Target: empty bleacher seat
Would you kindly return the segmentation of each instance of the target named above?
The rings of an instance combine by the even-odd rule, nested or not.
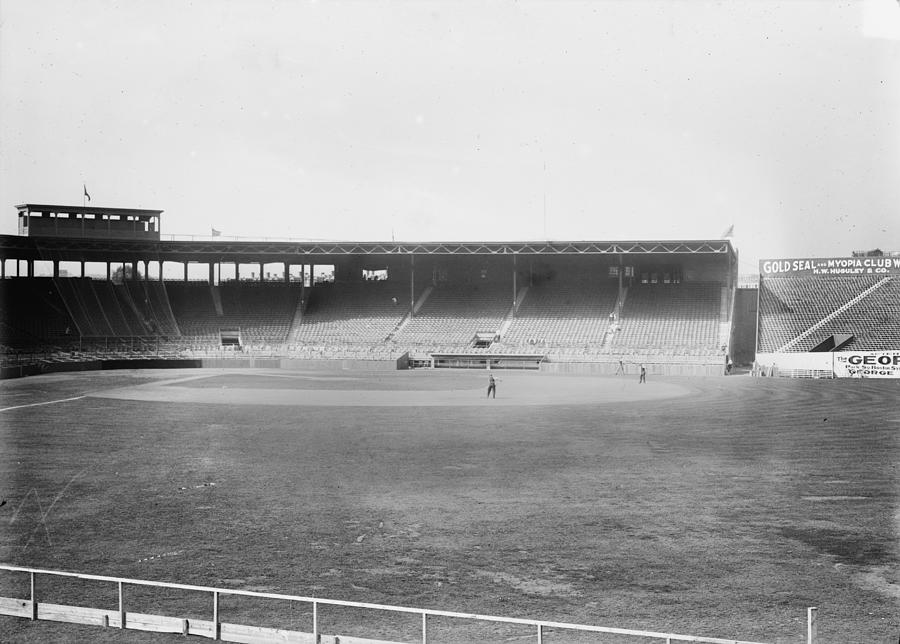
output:
[[[824,338],[837,333],[850,333],[855,337],[843,349],[866,350],[878,350],[896,347],[900,334],[900,279],[894,276],[890,277],[870,275],[848,276],[820,276],[768,277],[761,281],[759,297],[758,351],[762,353],[775,352],[788,345],[791,352],[807,352]],[[860,299],[838,314],[841,308],[851,304],[856,297]],[[814,332],[802,337],[808,330],[815,328]]]

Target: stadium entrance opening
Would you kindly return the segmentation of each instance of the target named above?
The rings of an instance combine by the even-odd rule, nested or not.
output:
[[[476,348],[486,348],[490,347],[495,340],[496,336],[495,334],[490,332],[484,333],[476,333],[475,337],[473,340],[472,346]]]
[[[242,346],[240,329],[220,329],[220,346],[235,349],[241,349]]]

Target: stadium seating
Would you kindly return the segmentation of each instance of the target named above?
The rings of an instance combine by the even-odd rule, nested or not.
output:
[[[277,282],[227,282],[215,287],[206,283],[184,282],[167,282],[165,287],[168,294],[172,312],[187,346],[195,347],[216,346],[220,344],[220,331],[227,329],[239,330],[243,344],[251,345],[281,344],[286,341],[291,322],[300,294],[300,285]]]
[[[610,314],[614,311],[618,295],[617,284],[605,282],[596,284],[573,281],[546,283],[530,287],[515,316],[502,339],[502,346],[514,350],[524,350],[600,346],[605,338],[610,321]]]
[[[102,280],[91,280],[90,284],[102,308],[115,336],[138,336],[147,334],[148,330],[144,323],[139,317],[134,303],[127,287]]]
[[[145,325],[152,334],[175,338],[181,334],[171,308],[164,283],[156,280],[129,280],[125,284],[136,310],[143,320]]]
[[[177,324],[183,336],[207,345],[219,345],[219,326],[218,315],[211,294],[211,286],[205,282],[190,282],[172,281],[165,283],[165,288],[168,295],[171,309]]]
[[[469,347],[477,333],[496,333],[512,304],[510,285],[495,283],[478,283],[455,285],[443,284],[435,288],[412,319],[394,335],[394,341],[407,348],[426,347],[439,347],[446,352]]]
[[[4,288],[28,315],[4,318],[4,330],[12,345],[20,344],[29,325],[36,336],[70,337],[99,340],[94,353],[121,351],[128,355],[143,349],[136,337],[155,338],[154,351],[170,355],[222,355],[222,333],[239,333],[244,348],[256,352],[315,358],[391,359],[407,351],[481,354],[542,353],[557,361],[611,361],[616,356],[661,355],[690,357],[716,354],[720,318],[721,284],[648,285],[632,287],[619,318],[614,320],[618,294],[617,283],[607,280],[591,281],[578,277],[537,284],[526,289],[515,316],[511,316],[511,284],[488,282],[441,284],[416,295],[422,305],[413,317],[409,317],[409,293],[405,285],[388,281],[324,284],[305,290],[307,302],[301,303],[301,285],[278,282],[226,282],[214,287],[205,282],[135,280],[120,284],[81,278],[5,280]],[[44,284],[47,298],[29,298],[27,284]],[[474,346],[477,333],[493,339],[503,330],[502,340],[479,347]]]
[[[59,304],[67,310],[73,322],[71,332],[73,336],[88,337],[132,337],[153,335],[155,321],[143,310],[146,296],[141,282],[122,284],[88,278],[76,278],[63,277],[52,280],[59,296]]]
[[[94,288],[90,278],[73,278],[64,277],[54,279],[63,301],[77,327],[77,330],[82,337],[108,337],[116,334],[104,310],[102,302]]]
[[[383,341],[394,331],[409,309],[409,289],[402,285],[385,281],[367,281],[359,283],[333,283],[321,285],[308,290],[308,304],[300,319],[295,321],[288,338],[290,345],[331,343],[335,344],[376,343]]]
[[[65,343],[72,337],[78,335],[76,327],[61,298],[52,278],[46,277],[27,279],[8,279],[0,280],[0,343],[10,347],[29,348],[42,345]]]
[[[900,278],[864,275],[854,276],[767,277],[760,284],[758,346],[759,353],[770,353],[785,349],[792,352],[808,351],[834,333],[850,333],[855,337],[844,349],[875,350],[900,346]]]
[[[281,282],[226,282],[219,286],[223,314],[220,321],[220,326],[239,327],[244,343],[259,345],[281,344],[285,342],[300,296],[301,289],[299,284],[288,284]]]
[[[722,291],[721,284],[705,283],[637,285],[629,289],[618,323],[618,329],[612,332],[608,344],[610,353],[620,355],[649,352],[667,355],[712,355],[720,352],[719,331]]]

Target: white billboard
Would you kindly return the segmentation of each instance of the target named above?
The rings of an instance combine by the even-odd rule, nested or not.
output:
[[[886,351],[859,351],[837,352],[833,353],[834,358],[833,367],[835,378],[900,378],[900,350],[888,350]]]
[[[759,269],[761,277],[801,277],[817,275],[827,276],[892,275],[900,274],[900,257],[879,257],[809,258],[797,258],[760,260]]]

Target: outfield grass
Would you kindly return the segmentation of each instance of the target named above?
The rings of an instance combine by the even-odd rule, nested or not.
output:
[[[738,377],[695,379],[576,378],[532,373],[502,374],[498,401],[483,400],[487,380],[482,372],[347,373],[210,372],[112,372],[43,376],[1,383],[0,420],[0,562],[62,570],[470,612],[774,642],[804,642],[806,607],[819,606],[821,643],[895,643],[900,633],[900,387],[887,381],[800,381]],[[2,641],[168,641],[166,637],[129,632],[121,634],[0,617]],[[223,620],[309,629],[307,615],[290,606],[264,606],[229,600]],[[346,611],[323,616],[325,632],[391,637],[413,633],[417,627]],[[134,593],[140,610],[209,612],[206,598]],[[486,636],[436,623],[432,642],[511,638],[518,632],[488,628]],[[41,588],[41,598],[70,601],[102,591],[69,586]],[[20,597],[22,580],[0,572],[0,594]]]

